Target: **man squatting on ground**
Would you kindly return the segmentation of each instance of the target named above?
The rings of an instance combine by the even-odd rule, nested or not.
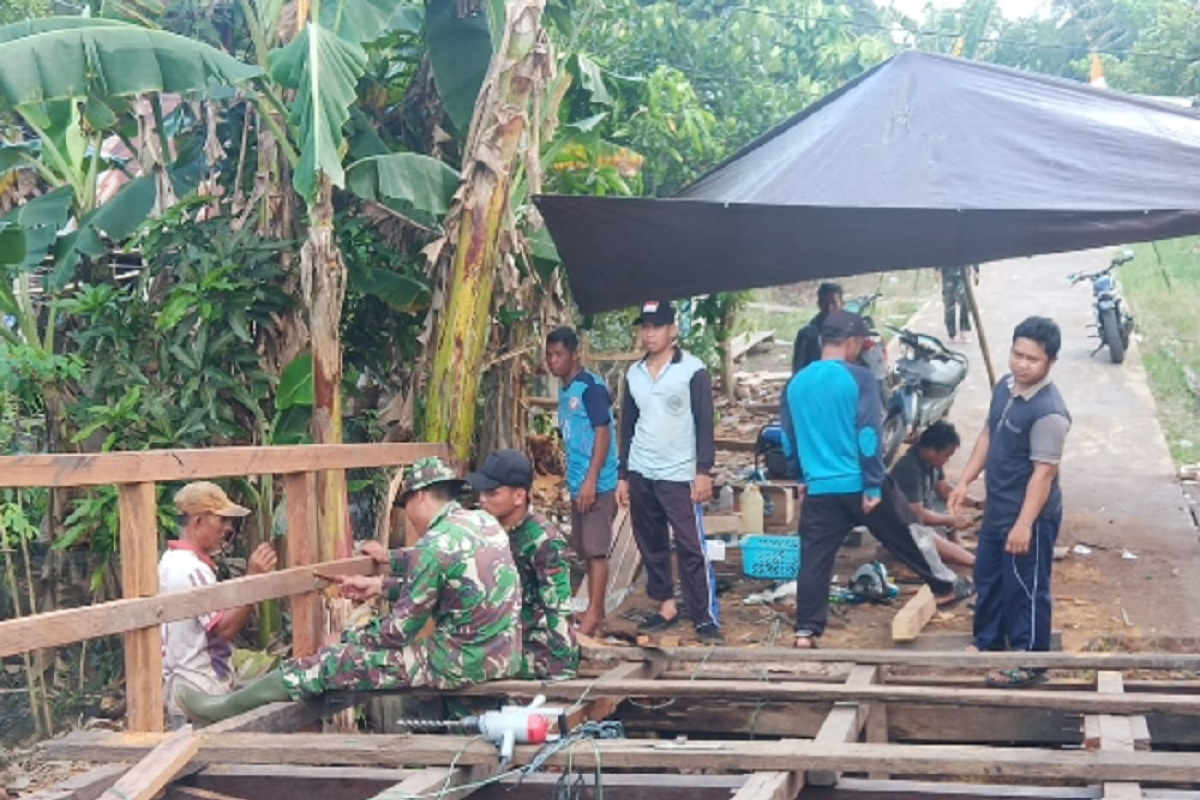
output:
[[[534,474],[533,465],[525,454],[517,450],[503,449],[491,452],[480,471],[469,474],[468,482],[479,495],[482,508],[498,520],[507,532],[510,548],[521,579],[522,601],[521,615],[522,643],[521,662],[515,677],[526,679],[559,679],[573,677],[578,669],[579,655],[571,628],[571,599],[570,572],[566,556],[567,542],[559,530],[540,513],[531,508],[530,497]]]
[[[782,399],[781,418],[787,432],[785,443],[795,441],[807,489],[800,517],[801,560],[798,583],[795,647],[812,648],[824,631],[828,614],[829,590],[836,554],[846,535],[856,526],[865,526],[897,559],[930,585],[939,605],[946,606],[972,595],[973,589],[968,582],[943,580],[935,576],[910,533],[911,512],[886,475],[880,451],[882,411],[878,385],[870,371],[854,363],[870,330],[860,316],[842,310],[828,314],[822,328],[822,359],[806,367],[789,382]]]
[[[444,690],[513,676],[521,666],[521,600],[520,577],[504,530],[489,513],[464,509],[455,499],[464,482],[436,457],[421,458],[406,469],[398,502],[404,509],[408,524],[423,535],[414,547],[389,553],[376,543],[363,549],[379,564],[391,566],[391,576],[337,576],[343,596],[353,600],[368,600],[386,593],[393,606],[389,616],[362,629],[343,632],[340,643],[324,646],[314,655],[285,661],[280,669],[227,696],[213,696],[182,685],[174,692],[177,704],[191,721],[212,723],[272,702],[312,698],[334,690],[367,691],[423,686]],[[435,621],[432,636],[416,639],[430,617]]]
[[[608,581],[608,557],[611,546],[612,528],[616,513],[617,455],[613,433],[612,403],[609,391],[602,377],[583,368],[579,352],[579,341],[574,329],[561,327],[551,332],[546,339],[545,358],[548,370],[560,380],[558,417],[565,453],[568,490],[571,498],[571,546],[578,556],[586,560],[588,584],[588,608],[579,623],[578,632],[591,637],[602,625],[605,615],[605,600]]]
[[[975,578],[979,594],[975,609],[973,648],[980,650],[1047,651],[1050,647],[1052,606],[1050,581],[1054,547],[1062,520],[1062,497],[1057,474],[1072,419],[1061,395],[1049,377],[1061,345],[1061,332],[1053,320],[1032,316],[1015,327],[1010,355],[1010,374],[995,385],[987,422],[947,506],[953,515],[968,505],[967,487],[985,471],[987,500],[976,556]],[[1044,670],[1022,669],[994,671],[986,677],[990,686],[1021,687],[1045,680]]]
[[[974,567],[975,554],[959,545],[959,531],[969,528],[974,522],[966,513],[949,514],[945,505],[953,488],[945,478],[944,467],[957,451],[962,442],[953,424],[939,420],[922,432],[917,442],[892,466],[891,473],[898,489],[909,503],[919,524],[931,529],[933,543],[941,560],[947,564]],[[976,499],[968,499],[967,506],[979,511],[984,505]],[[945,537],[937,529],[946,532]]]
[[[249,605],[164,624],[162,630],[164,694],[171,729],[177,729],[186,723],[186,718],[172,698],[176,687],[185,685],[213,695],[228,694],[234,690],[233,640],[249,620],[253,607]],[[215,557],[235,532],[234,521],[250,514],[250,510],[234,503],[218,485],[207,481],[188,483],[175,494],[174,503],[180,518],[179,540],[169,542],[159,562],[159,583],[164,594],[217,583]],[[271,546],[263,542],[252,552],[247,562],[247,575],[266,574],[274,569],[278,558]]]
[[[706,555],[700,504],[711,498],[715,447],[711,377],[701,361],[676,345],[675,310],[668,301],[648,301],[636,320],[647,355],[628,369],[621,415],[618,502],[630,507],[632,526],[647,576],[647,594],[660,608],[638,627],[645,632],[661,631],[677,623],[680,612],[675,603],[671,558],[671,530],[674,537],[684,604],[702,643],[721,643],[714,573]]]

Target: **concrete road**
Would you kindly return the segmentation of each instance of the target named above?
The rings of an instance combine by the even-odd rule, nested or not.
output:
[[[1100,269],[1112,255],[1107,249],[986,264],[977,291],[985,330],[998,376],[1008,373],[1008,350],[1014,325],[1029,315],[1050,316],[1061,325],[1064,345],[1052,374],[1072,413],[1073,423],[1061,472],[1066,514],[1059,544],[1087,543],[1092,555],[1073,555],[1056,565],[1056,628],[1065,624],[1064,637],[1069,646],[1105,646],[1104,635],[1123,639],[1200,637],[1200,546],[1159,424],[1140,355],[1135,344],[1122,365],[1112,364],[1106,348],[1093,356],[1091,288],[1084,284],[1070,287],[1068,273]],[[948,471],[952,479],[961,468],[986,417],[989,389],[977,331],[969,344],[955,347],[970,353],[971,372],[950,417],[959,429],[965,444]],[[912,328],[945,336],[940,297],[915,316]],[[1136,560],[1122,558],[1123,548],[1136,555]]]

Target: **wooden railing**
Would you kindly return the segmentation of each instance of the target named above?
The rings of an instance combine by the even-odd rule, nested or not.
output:
[[[122,600],[0,622],[0,657],[116,634],[124,635],[126,679],[127,723],[129,731],[160,732],[163,727],[163,701],[161,624],[256,602],[287,597],[291,599],[294,655],[314,653],[324,635],[319,590],[326,583],[314,575],[318,546],[315,482],[316,472],[401,466],[426,456],[449,457],[445,444],[361,444],[168,450],[98,454],[64,454],[0,457],[0,488],[61,488],[117,484],[119,496]],[[287,568],[272,573],[242,578],[185,592],[160,595],[158,581],[158,533],[156,523],[156,483],[267,474],[282,475],[287,508]],[[370,559],[359,557],[322,564],[321,574],[371,574],[375,568]]]

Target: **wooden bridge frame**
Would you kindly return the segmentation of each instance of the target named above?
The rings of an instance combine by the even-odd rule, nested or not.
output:
[[[318,562],[316,472],[369,468],[397,468],[426,456],[450,457],[448,446],[432,444],[354,444],[163,450],[93,454],[56,454],[0,457],[0,488],[65,488],[116,484],[119,497],[122,600],[0,622],[0,657],[116,634],[124,634],[127,689],[127,728],[133,732],[160,732],[164,729],[161,624],[256,602],[289,597],[292,610],[294,655],[308,655],[319,647],[324,630],[319,590],[328,584],[314,576],[312,566]],[[282,475],[287,508],[287,568],[266,575],[247,577],[181,594],[159,595],[156,483],[264,475]],[[352,558],[322,565],[323,574],[372,574],[374,566],[369,558]]]

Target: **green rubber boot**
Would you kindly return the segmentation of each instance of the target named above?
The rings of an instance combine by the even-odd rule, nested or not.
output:
[[[282,671],[276,670],[268,673],[257,681],[227,695],[210,695],[181,684],[175,691],[175,702],[192,723],[208,724],[226,719],[249,711],[272,702],[291,700],[285,684]]]

